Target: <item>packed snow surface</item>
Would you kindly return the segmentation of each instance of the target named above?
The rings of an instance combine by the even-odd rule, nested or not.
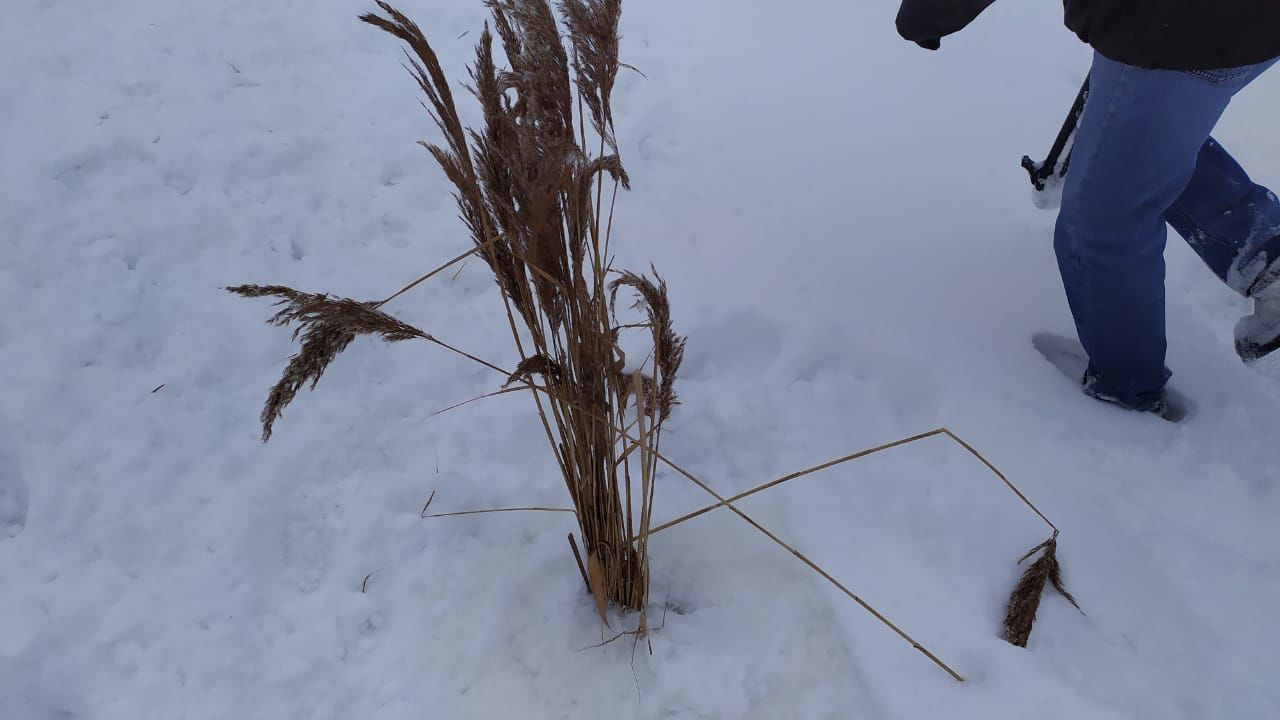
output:
[[[603,635],[566,544],[570,515],[539,513],[422,520],[428,496],[438,511],[568,502],[528,396],[501,396],[432,418],[433,411],[498,387],[504,378],[426,344],[357,341],[285,414],[270,445],[258,443],[260,404],[292,350],[287,332],[265,325],[269,304],[230,297],[221,286],[256,281],[374,300],[469,247],[444,178],[414,140],[436,138],[392,38],[354,21],[372,3],[7,0],[0,25],[0,607],[0,716],[3,720],[546,718],[1000,718],[1250,720],[1280,717],[1280,531],[1280,360],[1244,367],[1232,351],[1233,324],[1251,309],[1216,280],[1175,236],[1168,252],[1170,363],[1198,414],[1179,426],[1092,403],[1033,351],[1033,332],[1072,332],[1051,249],[1053,216],[1028,203],[1021,155],[1043,156],[1091,60],[1049,3],[998,3],[973,27],[930,54],[895,36],[896,2],[628,0],[624,5],[624,70],[615,96],[621,152],[636,188],[619,199],[615,241],[619,266],[662,271],[690,350],[663,450],[725,495],[853,451],[945,425],[981,449],[1061,528],[1059,559],[1085,617],[1049,590],[1028,649],[1014,648],[997,637],[1017,558],[1049,530],[963,448],[936,438],[803,478],[741,505],[968,678],[961,686],[792,556],[723,510],[653,538],[653,655],[625,640],[595,650]],[[396,315],[504,367],[515,363],[497,289],[475,260],[387,306]],[[1280,70],[1244,92],[1217,133],[1260,182],[1280,187]],[[485,16],[480,0],[402,0],[459,80]],[[700,506],[708,497],[670,471],[658,487],[658,521]]]

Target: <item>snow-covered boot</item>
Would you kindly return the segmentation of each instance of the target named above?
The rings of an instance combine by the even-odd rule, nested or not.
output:
[[[1251,362],[1261,358],[1280,348],[1280,235],[1269,243],[1276,247],[1259,255],[1266,264],[1249,286],[1246,296],[1255,301],[1254,313],[1243,318],[1237,324],[1235,331],[1237,352],[1244,361]]]

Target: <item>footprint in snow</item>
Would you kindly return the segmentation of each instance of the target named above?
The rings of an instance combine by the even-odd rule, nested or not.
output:
[[[16,537],[25,528],[29,502],[29,489],[21,474],[17,460],[0,449],[0,541]]]

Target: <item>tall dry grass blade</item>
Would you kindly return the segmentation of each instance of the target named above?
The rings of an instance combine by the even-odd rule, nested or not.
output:
[[[641,486],[640,500],[641,506],[639,529],[639,536],[636,546],[641,561],[646,561],[651,521],[652,498],[654,493],[654,479],[656,464],[652,456],[656,439],[656,428],[651,428],[647,421],[651,405],[647,403],[642,387],[641,373],[633,374],[633,389],[636,399],[636,413],[637,445],[639,449],[641,470],[640,474]],[[640,616],[641,627],[645,624],[647,606],[642,605]],[[641,597],[647,597],[647,588],[637,589],[636,594]]]
[[[598,555],[593,552],[588,552],[587,567],[589,584],[597,612],[603,626],[610,627],[607,614],[608,601],[606,577]]]
[[[360,20],[383,30],[403,40],[413,51],[418,59],[410,58],[415,76],[431,104],[430,110],[435,120],[445,132],[451,146],[461,157],[465,157],[465,133],[455,105],[447,78],[444,73],[434,50],[418,25],[388,3],[378,0],[377,4],[388,17],[384,18],[372,13],[360,15]]]
[[[568,541],[585,585],[587,592],[590,593],[591,589],[590,579],[575,538],[571,531],[568,535]]]
[[[387,3],[379,0],[378,4],[387,17],[369,13],[360,16],[360,20],[395,36],[408,46],[406,67],[414,78],[427,101],[424,106],[445,137],[445,147],[425,142],[421,143],[433,157],[456,189],[454,195],[461,219],[468,228],[482,256],[490,266],[504,295],[522,317],[529,318],[532,310],[522,292],[517,266],[511,255],[508,239],[495,237],[497,225],[491,215],[468,145],[469,136],[460,119],[448,80],[429,41],[416,23]],[[491,42],[487,32],[482,38],[479,48]]]

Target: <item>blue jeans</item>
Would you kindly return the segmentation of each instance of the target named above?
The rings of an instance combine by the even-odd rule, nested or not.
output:
[[[1148,409],[1161,401],[1171,372],[1166,368],[1165,265],[1166,221],[1178,231],[1219,278],[1243,294],[1249,287],[1243,271],[1255,257],[1273,254],[1280,235],[1280,202],[1269,190],[1251,181],[1246,173],[1210,135],[1233,96],[1276,62],[1215,71],[1169,71],[1134,68],[1095,54],[1087,103],[1080,121],[1055,234],[1055,251],[1079,337],[1091,360],[1094,389],[1136,409]]]

